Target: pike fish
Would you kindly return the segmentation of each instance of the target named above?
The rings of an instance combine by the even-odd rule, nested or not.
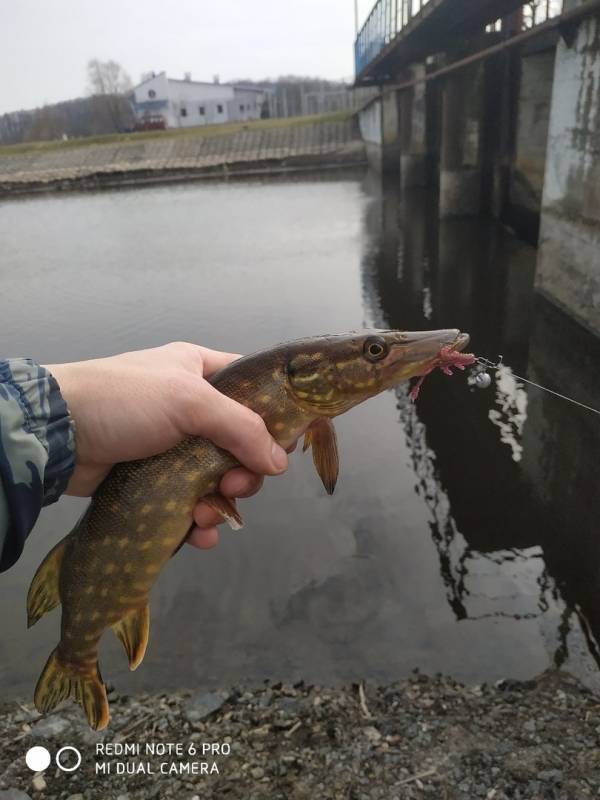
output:
[[[49,657],[35,690],[35,705],[40,712],[49,712],[69,696],[81,704],[92,729],[103,730],[109,722],[107,692],[98,667],[98,647],[102,634],[111,627],[122,643],[133,671],[144,659],[149,633],[149,593],[162,568],[180,547],[191,528],[193,507],[201,499],[215,509],[236,529],[243,524],[235,504],[218,493],[219,482],[225,472],[238,464],[234,457],[205,438],[189,437],[161,455],[116,465],[99,487],[85,513],[72,532],[51,550],[34,576],[28,595],[28,627],[61,603],[61,640]],[[470,337],[454,329],[419,332],[375,330],[339,335],[328,335],[285,343],[237,360],[211,378],[215,388],[261,415],[272,437],[287,448],[304,433],[304,451],[311,446],[314,464],[328,494],[333,492],[338,474],[338,452],[332,419],[384,390],[413,377],[423,377],[439,366],[446,373],[454,366],[462,369],[475,358],[462,352]]]

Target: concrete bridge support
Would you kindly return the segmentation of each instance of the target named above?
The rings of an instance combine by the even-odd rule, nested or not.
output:
[[[515,113],[516,119],[514,150],[510,154],[510,184],[503,219],[519,233],[533,243],[537,243],[543,190],[549,120],[554,70],[555,48],[554,43],[551,47],[523,54],[519,61],[519,78]]]
[[[561,39],[557,47],[544,184],[536,285],[539,290],[597,333],[600,333],[600,14],[581,21],[575,30],[565,31],[566,41]],[[566,6],[575,4],[577,0],[567,0]]]
[[[426,84],[421,82],[410,88],[399,92],[400,138],[400,178],[402,188],[407,188],[427,185],[428,178]],[[425,64],[412,66],[412,78],[417,80],[423,78],[425,73]]]
[[[481,64],[476,64],[448,75],[445,79],[443,90],[442,111],[442,129],[440,169],[440,192],[439,205],[441,218],[479,214],[481,201],[481,129],[483,114],[483,68]]]
[[[368,105],[359,112],[359,125],[361,134],[366,146],[367,156],[370,166],[380,172],[393,173],[398,174],[400,155],[400,119],[398,99],[398,92],[394,90],[386,90],[373,99]]]

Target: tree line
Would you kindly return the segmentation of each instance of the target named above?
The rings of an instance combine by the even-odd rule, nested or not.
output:
[[[22,110],[0,115],[0,142],[7,144],[34,141],[99,135],[132,130],[135,122],[132,106],[127,95],[133,87],[130,77],[118,63],[111,60],[104,62],[92,58],[87,66],[88,96],[53,104],[31,110]]]

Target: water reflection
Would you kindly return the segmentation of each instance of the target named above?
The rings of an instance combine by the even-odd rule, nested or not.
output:
[[[500,430],[500,441],[510,447],[514,461],[518,462],[522,459],[523,448],[521,442],[523,427],[527,418],[527,392],[523,389],[524,385],[516,378],[511,368],[505,365],[501,364],[495,372],[496,392],[496,404],[498,408],[489,409],[489,419]]]
[[[599,679],[581,652],[587,648],[599,667],[600,504],[595,467],[600,446],[600,424],[595,416],[518,381],[515,372],[596,406],[600,404],[600,342],[533,293],[535,251],[515,241],[510,234],[494,224],[480,219],[438,222],[434,197],[414,191],[402,201],[394,186],[372,186],[368,222],[371,239],[363,260],[363,291],[374,325],[409,328],[457,326],[470,332],[476,353],[496,359],[501,352],[506,362],[497,369],[492,388],[482,392],[456,377],[443,387],[435,386],[448,379],[437,373],[428,378],[415,409],[408,401],[406,387],[397,390],[399,417],[409,445],[416,480],[415,491],[427,505],[431,538],[436,548],[447,601],[457,620],[504,618],[539,621],[550,657],[555,666],[565,665],[596,685]]]
[[[242,536],[224,531],[220,546],[209,553],[182,551],[164,570],[152,594],[152,640],[143,668],[131,674],[115,637],[105,636],[101,658],[105,675],[124,692],[262,681],[266,678],[330,683],[363,679],[391,681],[415,668],[447,672],[467,682],[531,676],[554,662],[594,679],[600,633],[596,469],[598,419],[514,380],[521,374],[598,406],[598,344],[547,305],[533,303],[535,251],[490,222],[476,219],[438,223],[434,200],[422,193],[400,201],[397,190],[358,177],[329,176],[324,180],[241,182],[29,199],[1,205],[0,239],[6,246],[1,261],[0,325],[4,352],[29,354],[43,362],[87,358],[182,338],[225,349],[256,349],[284,339],[375,324],[405,328],[460,327],[471,332],[477,352],[494,360],[502,352],[507,368],[485,392],[471,387],[464,376],[429,375],[416,405],[408,402],[406,386],[373,399],[338,419],[342,474],[334,497],[326,497],[308,457],[293,457],[289,473],[243,504],[247,530]],[[27,633],[23,609],[27,586],[41,558],[81,514],[81,502],[68,498],[45,510],[17,566],[0,577],[4,604],[17,612],[0,618],[0,694],[29,694],[59,631],[56,611]]]

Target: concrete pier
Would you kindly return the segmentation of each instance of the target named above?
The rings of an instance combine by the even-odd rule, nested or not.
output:
[[[520,70],[516,116],[514,151],[510,166],[509,202],[510,208],[508,221],[520,232],[526,233],[526,228],[535,229],[536,233],[532,238],[536,239],[542,200],[546,155],[547,140],[554,70],[555,44],[553,39],[550,48],[524,54],[520,61]]]
[[[425,186],[428,181],[427,123],[426,84],[422,82],[399,92],[400,134],[400,178],[402,187],[406,189],[417,186]],[[425,74],[425,64],[420,64],[412,66],[411,75],[414,79],[422,79]]]
[[[567,40],[561,39],[557,47],[542,205],[542,213],[536,287],[550,299],[563,307],[585,325],[600,334],[600,14],[580,21],[576,29],[567,33]]]
[[[385,172],[391,174],[397,174],[399,170],[400,148],[400,115],[397,92],[393,90],[387,90],[372,99],[358,114],[360,132],[366,147],[367,158],[370,166],[379,172]]]
[[[443,97],[439,209],[441,218],[455,216],[479,214],[481,198],[481,139],[483,74],[481,63],[447,76],[444,80]]]

